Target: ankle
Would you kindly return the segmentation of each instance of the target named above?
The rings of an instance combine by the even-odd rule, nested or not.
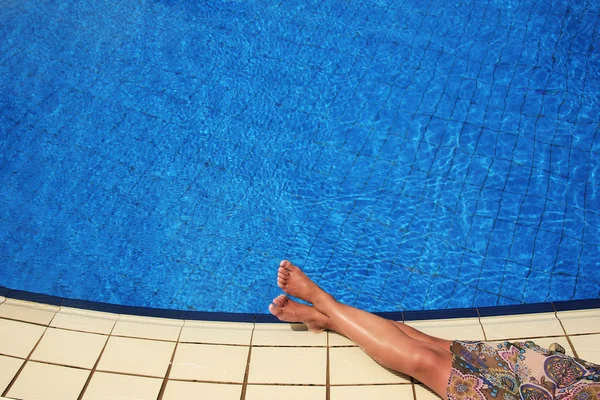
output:
[[[327,315],[327,311],[330,307],[333,304],[337,302],[332,295],[329,294],[325,292],[322,292],[317,295],[316,295],[314,299],[313,304],[317,310],[326,315]]]

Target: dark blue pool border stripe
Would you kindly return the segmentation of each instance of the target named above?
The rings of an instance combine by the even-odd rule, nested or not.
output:
[[[241,322],[274,323],[282,322],[275,317],[269,314],[241,313],[187,311],[128,306],[65,298],[43,294],[11,289],[0,286],[0,295],[9,298],[53,305],[119,314],[176,319],[197,320],[225,322]],[[592,299],[564,301],[530,304],[456,309],[393,312],[376,312],[375,314],[385,318],[400,321],[435,320],[435,319],[466,318],[527,314],[600,308],[600,298]]]

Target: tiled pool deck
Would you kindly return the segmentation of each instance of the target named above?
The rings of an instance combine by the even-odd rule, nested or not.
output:
[[[171,400],[200,399],[319,399],[340,400],[372,398],[383,399],[434,399],[439,398],[410,378],[390,372],[375,363],[350,341],[334,333],[311,333],[294,324],[246,322],[218,322],[148,317],[101,312],[0,297],[0,396],[10,399],[37,400],[104,399]],[[596,308],[568,311],[572,306],[549,304],[529,307],[537,311],[548,309],[553,311],[527,314],[493,316],[507,309],[476,309],[474,317],[462,318],[405,321],[410,325],[430,334],[450,339],[479,340],[532,339],[543,347],[557,341],[572,355],[600,364],[600,308],[597,299],[590,303]],[[396,314],[405,319],[419,318],[416,313]]]

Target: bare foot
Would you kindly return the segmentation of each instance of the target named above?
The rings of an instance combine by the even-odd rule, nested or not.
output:
[[[301,322],[305,324],[311,332],[320,332],[326,329],[329,329],[328,325],[330,321],[328,317],[318,311],[313,307],[293,301],[284,295],[280,295],[273,300],[273,304],[269,305],[269,311],[279,319],[279,320],[287,322]]]
[[[309,302],[314,304],[313,300],[315,296],[324,293],[320,287],[304,274],[305,273],[287,260],[282,260],[278,270],[278,275],[277,284],[285,293]]]

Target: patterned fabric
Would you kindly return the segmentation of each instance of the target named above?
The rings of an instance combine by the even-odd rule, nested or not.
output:
[[[453,361],[447,391],[448,400],[600,400],[600,366],[556,352],[542,348],[532,342],[505,342],[491,343],[456,341],[452,343]]]

